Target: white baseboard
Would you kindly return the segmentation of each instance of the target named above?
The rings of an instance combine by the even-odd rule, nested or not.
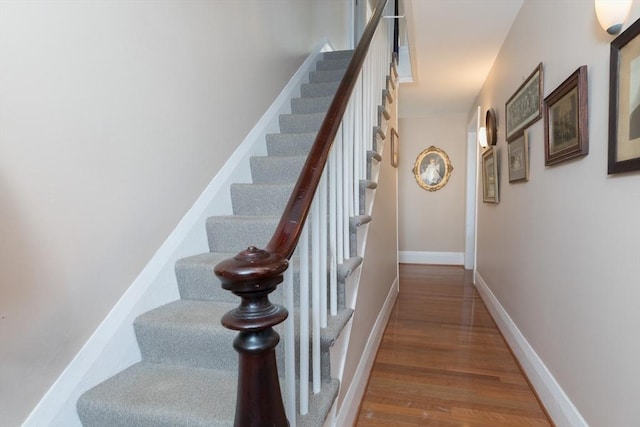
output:
[[[85,391],[141,359],[132,325],[133,321],[139,314],[179,298],[174,271],[175,262],[180,258],[208,251],[207,240],[204,231],[204,224],[208,216],[232,213],[228,187],[234,182],[250,182],[249,156],[266,153],[264,134],[278,131],[278,114],[290,112],[289,99],[299,95],[300,87],[307,77],[321,51],[331,50],[325,38],[317,45],[266,112],[234,152],[170,235],[71,362],[50,388],[25,421],[22,427],[70,427],[81,426],[75,407],[78,397]]]
[[[517,359],[551,418],[558,427],[588,427],[587,423],[553,376],[549,370],[526,339],[480,275],[476,274],[476,287],[481,297]]]
[[[464,265],[464,252],[435,252],[413,251],[399,251],[399,263],[420,264],[453,265]]]
[[[386,326],[395,302],[397,298],[399,289],[399,279],[397,276],[391,287],[384,304],[378,316],[370,334],[362,356],[361,362],[358,366],[348,390],[335,418],[334,427],[353,426],[357,417],[361,401],[364,395],[374,361]]]

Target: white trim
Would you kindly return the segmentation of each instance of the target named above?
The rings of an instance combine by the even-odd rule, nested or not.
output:
[[[469,122],[467,130],[467,142],[466,159],[467,165],[465,205],[465,245],[464,268],[468,270],[472,270],[477,271],[475,266],[477,235],[476,231],[477,223],[477,193],[477,152],[478,142],[477,144],[478,129],[480,125],[481,107],[478,105],[476,113]]]
[[[464,252],[436,252],[414,251],[399,251],[399,263],[422,264],[451,265],[464,265]]]
[[[363,396],[364,396],[377,351],[383,336],[383,334],[399,292],[399,279],[397,276],[390,289],[384,304],[374,324],[363,352],[362,356],[344,399],[338,412],[333,426],[338,427],[352,425],[355,423]]]
[[[131,325],[137,315],[179,298],[174,273],[174,264],[180,258],[208,251],[203,224],[208,216],[231,213],[229,187],[232,182],[250,182],[249,157],[256,154],[265,154],[264,134],[278,131],[278,114],[290,112],[290,99],[299,95],[300,87],[307,77],[321,51],[332,50],[325,37],[313,50],[276,99],[219,171],[170,235],[67,367],[43,397],[23,424],[23,427],[58,426],[80,426],[75,407],[76,399],[85,391],[128,366],[140,360],[139,350]]]
[[[530,382],[554,423],[558,426],[588,427],[587,423],[553,376],[547,367],[529,343],[481,276],[476,274],[476,287],[483,301],[487,307],[497,325],[526,374]]]
[[[398,74],[398,83],[413,83],[414,81],[410,50],[408,46],[399,46],[398,57],[398,64],[397,68]]]

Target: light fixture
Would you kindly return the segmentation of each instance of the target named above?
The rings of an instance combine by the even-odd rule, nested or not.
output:
[[[486,130],[484,126],[479,128],[478,133],[478,142],[479,144],[483,149],[487,147],[488,145]]]
[[[622,27],[629,15],[632,4],[632,0],[595,0],[595,9],[597,18],[602,28],[610,34],[613,35],[620,33]]]

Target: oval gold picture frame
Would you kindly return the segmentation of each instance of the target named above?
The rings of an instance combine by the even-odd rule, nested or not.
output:
[[[434,146],[431,146],[424,150],[417,156],[413,171],[416,180],[419,186],[428,191],[437,191],[446,185],[450,177],[453,167],[446,152]]]

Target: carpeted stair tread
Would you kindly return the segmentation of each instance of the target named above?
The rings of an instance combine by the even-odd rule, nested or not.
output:
[[[366,189],[376,189],[377,187],[377,182],[372,180],[366,179],[364,180],[360,180],[360,187]]]
[[[237,370],[237,354],[232,346],[233,340],[237,334],[221,325],[220,320],[225,313],[237,307],[238,304],[209,301],[178,300],[140,315],[134,322],[134,327],[144,361],[157,363],[215,369]]]
[[[237,371],[225,371],[141,362],[130,367],[82,395],[78,402],[78,410],[84,427],[105,427],[124,426],[149,427],[227,427],[233,424],[235,410]]]
[[[367,179],[371,179],[372,177],[372,169],[373,163],[374,161],[378,163],[382,161],[382,157],[381,156],[378,152],[371,150],[367,152],[366,173]]]
[[[323,52],[323,59],[327,60],[334,59],[344,59],[348,58],[348,59],[352,58],[354,51],[355,50],[340,50],[336,51],[333,51]]]
[[[308,132],[306,133],[272,134],[266,134],[267,152],[269,156],[305,156],[308,154],[318,132]]]
[[[350,217],[349,223],[350,227],[350,256],[353,257],[357,256],[358,238],[358,228],[364,225],[369,223],[372,219],[370,215],[364,214],[354,216]]]
[[[246,249],[250,246],[254,246],[264,248],[267,244],[276,228],[279,221],[279,216],[251,216],[229,215],[227,216],[216,216],[208,218],[206,223],[206,227],[209,246],[211,252],[239,252]]]
[[[251,172],[254,183],[269,184],[296,183],[296,182],[306,160],[306,155],[302,156],[255,156],[250,159]]]
[[[377,188],[377,183],[376,181],[365,179],[367,180],[360,180],[360,184],[359,201],[360,214],[366,214],[366,208],[367,190],[373,190]]]
[[[311,393],[309,397],[309,413],[304,416],[298,415],[296,418],[296,423],[297,427],[317,427],[325,425],[325,421],[328,416],[334,401],[337,399],[340,385],[340,381],[336,379],[333,379],[329,382],[322,383],[322,391],[318,394]]]
[[[362,214],[361,215],[357,215],[350,218],[350,226],[352,230],[368,223],[373,219],[370,215]]]
[[[232,207],[234,215],[281,215],[289,199],[294,187],[294,183],[280,184],[254,184],[239,183],[231,185],[231,193]]]
[[[217,264],[225,260],[236,256],[238,252],[208,252],[179,259],[175,265],[175,269],[178,286],[181,299],[185,300],[214,301],[234,303],[240,303],[240,298],[231,292],[221,288],[221,282],[215,274],[214,269]]]
[[[325,112],[315,112],[317,113],[301,114],[283,114],[279,116],[280,133],[312,133],[318,131],[326,114]]]
[[[311,71],[309,75],[309,82],[312,83],[330,82],[341,81],[344,76],[346,69],[337,69],[335,70]]]
[[[351,58],[340,58],[338,59],[325,59],[321,60],[316,63],[316,71],[322,71],[340,69],[346,69],[348,66]]]
[[[329,82],[306,83],[301,85],[301,97],[323,97],[330,96],[334,96],[341,81],[331,81]]]
[[[344,260],[342,264],[338,264],[338,274],[339,280],[343,280],[350,276],[362,263],[363,259],[361,258],[363,257],[355,256]]]
[[[228,427],[233,425],[235,411],[237,372],[185,367],[140,362],[128,368],[82,395],[77,404],[79,414],[84,427],[111,427],[120,426],[143,427]],[[322,393],[310,395],[309,413],[304,416],[297,415],[297,425],[303,427],[322,426],[339,391],[339,380],[333,379],[322,384]]]
[[[237,253],[233,252],[224,253],[218,252],[208,252],[177,260],[175,270],[181,299],[186,300],[227,302],[237,304],[241,301],[237,296],[221,287],[221,283],[214,273],[214,269],[217,264],[227,259],[234,257]],[[363,260],[359,257],[346,259],[343,263],[337,265],[338,297],[338,304],[340,308],[344,307],[345,283],[346,279]],[[289,263],[294,272],[294,282],[299,284],[299,261],[295,254]],[[282,304],[283,285],[280,285],[270,296],[270,300],[275,303]],[[295,286],[294,291],[296,298],[296,305],[299,286]]]
[[[353,51],[324,52],[316,63],[316,71],[310,72],[308,82],[300,85],[300,98],[291,99],[291,114],[282,114],[279,118],[280,133],[266,135],[267,156],[256,156],[249,158],[253,183],[231,184],[232,214],[207,218],[206,229],[210,252],[179,259],[174,266],[181,299],[149,311],[135,318],[134,327],[142,356],[142,360],[83,394],[76,405],[84,427],[128,426],[145,427],[209,427],[233,425],[236,394],[238,358],[232,344],[237,332],[224,328],[220,322],[222,316],[239,305],[240,298],[221,287],[221,282],[214,273],[215,266],[250,246],[265,247],[273,234],[340,82],[353,55]],[[318,427],[324,424],[339,391],[339,380],[331,379],[330,348],[353,315],[353,310],[346,307],[345,300],[347,278],[362,264],[362,258],[356,256],[357,228],[371,220],[369,215],[359,215],[350,219],[350,238],[352,257],[337,265],[338,293],[338,316],[328,316],[328,327],[320,329],[322,389],[320,394],[310,394],[309,415],[296,417],[298,427]],[[288,267],[293,270],[295,308],[290,315],[299,332],[299,304],[300,260],[296,252]],[[277,325],[282,339],[276,350],[279,373],[283,375],[283,325]],[[284,304],[284,286],[280,285],[269,297],[274,304]],[[361,207],[367,189],[375,188],[375,182],[361,180],[360,185]],[[372,160],[380,161],[380,156],[373,151],[368,153],[367,170],[369,180]],[[385,139],[384,130],[380,119],[378,129],[381,135],[374,136],[374,150],[379,138]],[[390,91],[382,92],[383,103],[392,101]],[[296,332],[295,345],[299,349],[300,335]],[[391,91],[393,82],[387,81],[387,86]]]
[[[333,99],[333,96],[327,96],[323,97],[315,97],[293,98],[291,101],[291,108],[293,114],[299,114],[326,113]]]
[[[330,349],[333,345],[346,325],[353,315],[353,310],[349,308],[341,307],[338,311],[336,316],[328,316],[327,328],[321,328],[320,335],[321,359],[320,364],[321,378],[323,382],[330,380],[331,376]],[[296,354],[299,354],[300,344],[300,338],[299,331],[300,319],[299,312],[296,311],[293,318],[296,327],[295,348]],[[284,345],[278,345],[276,351],[278,370],[280,373],[284,372]],[[284,324],[280,324],[274,328],[282,338],[284,335]],[[296,377],[300,377],[299,364],[296,364]],[[309,343],[309,353],[311,356],[312,350],[312,341],[310,338]],[[312,370],[310,367],[310,381],[312,378]]]

